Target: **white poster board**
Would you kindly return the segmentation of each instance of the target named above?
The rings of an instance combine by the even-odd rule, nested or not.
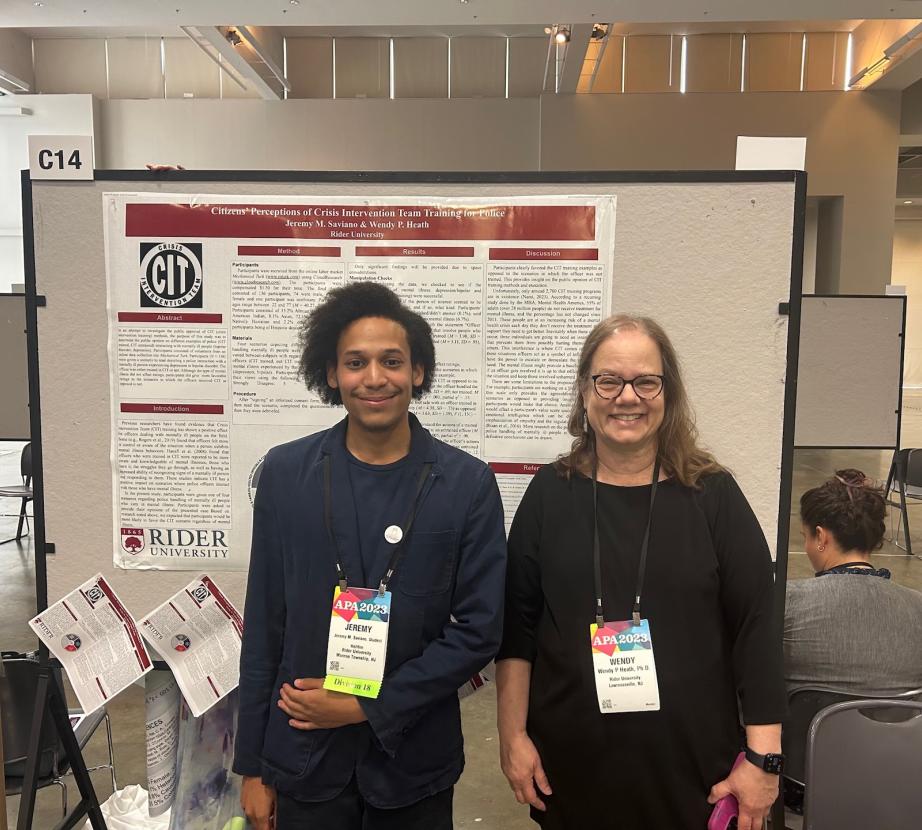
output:
[[[899,437],[906,296],[803,296],[802,302],[795,438],[796,447],[863,448],[891,449],[898,447]]]
[[[276,176],[211,171],[202,175],[180,174],[164,182],[146,174],[97,171],[96,181],[86,184],[34,183],[32,189],[36,281],[48,304],[39,310],[46,530],[57,551],[48,561],[49,595],[58,597],[101,570],[135,614],[143,615],[188,584],[190,573],[113,568],[112,438],[107,343],[108,321],[102,193],[186,194],[309,199],[421,198],[444,199],[589,196],[617,198],[617,218],[611,268],[611,308],[656,317],[669,334],[680,356],[703,443],[733,472],[754,509],[772,549],[777,540],[784,440],[788,321],[777,305],[800,296],[799,280],[792,286],[792,264],[797,236],[797,175],[784,173],[664,174],[607,173],[438,176],[411,175],[287,174]],[[242,607],[246,575],[229,571],[220,576],[220,584],[236,607]],[[578,355],[574,349],[563,381],[572,381]],[[80,361],[73,360],[75,342],[80,344]]]

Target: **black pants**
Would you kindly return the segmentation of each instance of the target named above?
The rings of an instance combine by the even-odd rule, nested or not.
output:
[[[354,776],[341,794],[329,800],[321,802],[303,802],[279,792],[277,797],[275,830],[453,830],[452,810],[453,786],[409,806],[390,809],[378,808],[366,803],[358,789]]]

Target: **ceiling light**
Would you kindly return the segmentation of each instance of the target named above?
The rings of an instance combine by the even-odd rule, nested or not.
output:
[[[300,0],[289,0],[290,4],[295,6],[300,5]]]
[[[563,27],[558,27],[557,31],[555,35],[555,41],[559,44],[563,44],[569,42],[570,38],[570,32],[567,28]]]
[[[548,26],[547,25],[544,29],[545,34],[550,35],[553,31],[552,27]]]
[[[39,0],[35,0],[37,1],[33,3],[33,6],[38,7],[43,7],[44,5],[44,3]]]
[[[229,29],[225,35],[225,39],[234,47],[238,46],[242,41],[242,40],[238,32],[234,29]]]
[[[903,203],[905,205],[909,205],[913,204],[913,200],[904,200]]]

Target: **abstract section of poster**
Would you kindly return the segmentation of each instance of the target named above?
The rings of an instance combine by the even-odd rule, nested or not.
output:
[[[567,449],[573,375],[582,339],[610,307],[616,203],[613,196],[307,198],[161,194],[105,194],[114,513],[113,556],[118,567],[187,570],[246,570],[248,560],[253,500],[264,456],[271,446],[329,427],[343,416],[343,410],[324,405],[298,381],[300,321],[333,289],[359,280],[385,283],[431,324],[438,363],[433,390],[412,408],[434,435],[508,471],[498,476],[509,521],[532,471]]]
[[[121,691],[151,670],[152,663],[133,619],[102,575],[97,575],[32,619],[28,624],[62,665],[84,713],[89,714],[105,704]]]
[[[204,575],[192,582],[140,621],[140,628],[143,635],[169,666],[194,717],[199,717],[235,689],[239,683],[239,666],[243,621],[237,610],[209,577]]]

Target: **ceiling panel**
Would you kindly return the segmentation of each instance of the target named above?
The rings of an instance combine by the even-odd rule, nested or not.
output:
[[[394,39],[394,58],[395,98],[446,98],[448,94],[448,37],[403,37]]]
[[[621,0],[616,4],[601,4],[596,0],[499,0],[437,3],[430,0],[404,0],[398,3],[386,3],[379,0],[352,0],[347,3],[316,3],[302,0],[298,3],[255,3],[251,0],[186,0],[174,7],[148,0],[95,0],[91,3],[58,2],[47,0],[39,7],[31,0],[3,0],[0,25],[16,27],[73,26],[136,26],[195,25],[238,23],[278,26],[324,26],[355,25],[357,21],[370,26],[436,26],[525,24],[544,25],[557,22],[582,23],[601,22],[602,14],[637,23],[683,21],[704,23],[745,20],[768,21],[906,17],[906,3],[889,0],[774,0],[770,3],[741,3],[737,0],[709,0],[708,4],[692,0],[668,0],[656,4],[645,0]]]
[[[388,98],[390,93],[390,41],[386,38],[334,38],[334,93],[336,98]]]
[[[543,87],[548,54],[549,36],[542,33],[542,37],[513,37],[509,39],[509,97],[527,97],[540,95]]]
[[[106,63],[106,40],[98,39],[75,40],[71,39],[50,39],[34,42],[33,47],[36,91],[40,93],[90,93],[100,98],[108,98]]]
[[[455,98],[486,97],[505,97],[506,57],[506,38],[461,37],[451,39],[451,56],[450,97]]]
[[[333,38],[311,38],[293,37],[286,40],[287,58],[287,77],[292,87],[288,94],[288,98],[333,98]]]

